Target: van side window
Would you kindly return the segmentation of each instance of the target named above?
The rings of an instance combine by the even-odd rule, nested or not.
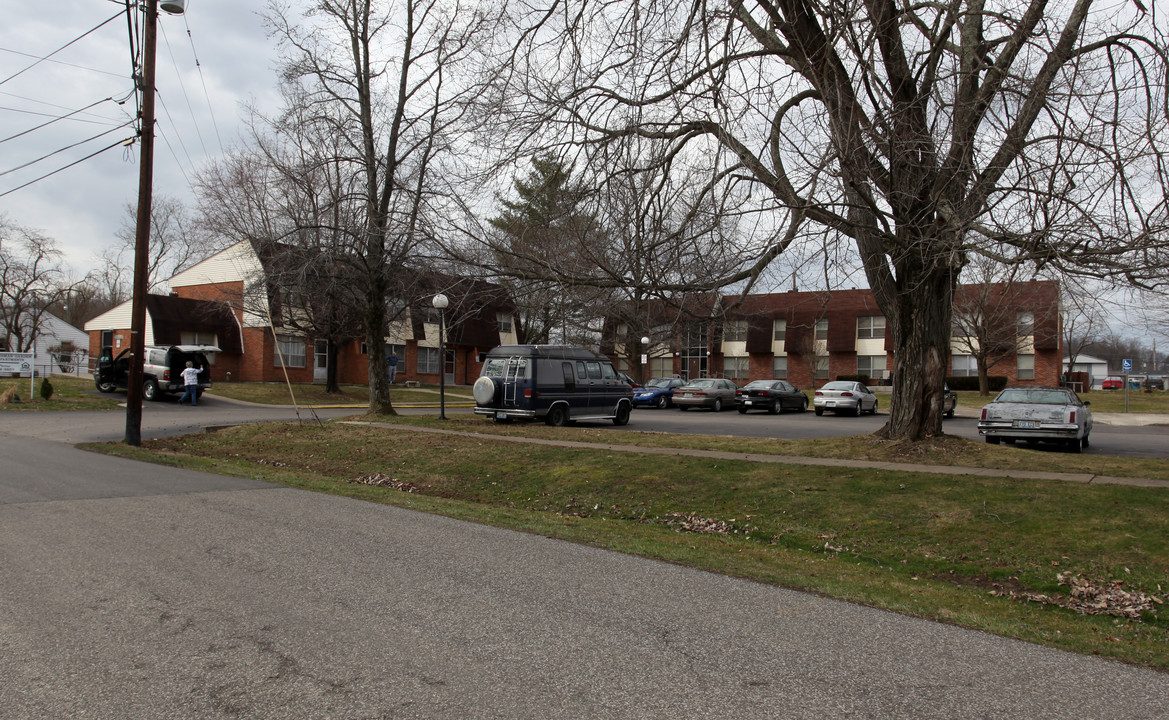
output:
[[[576,385],[576,379],[573,370],[572,362],[563,362],[562,367],[564,379],[564,384],[567,391],[571,392],[575,391]]]
[[[613,380],[617,379],[617,374],[611,364],[607,363],[603,363],[601,367],[604,379],[609,380]]]
[[[601,379],[602,377],[601,363],[597,361],[588,361],[586,364],[588,371],[588,375],[589,379]]]
[[[582,380],[589,378],[588,377],[588,373],[585,361],[577,361],[577,377]]]

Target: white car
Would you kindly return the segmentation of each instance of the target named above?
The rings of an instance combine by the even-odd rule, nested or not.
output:
[[[1024,440],[1030,443],[1051,442],[1058,444],[1068,451],[1078,453],[1089,446],[1089,438],[1093,425],[1089,403],[1082,401],[1074,391],[1060,387],[1010,387],[1001,391],[993,401],[982,409],[978,426],[980,435],[985,437],[986,442],[994,444]]]
[[[815,415],[821,416],[826,409],[838,414],[844,413],[856,415],[866,412],[876,415],[878,408],[878,401],[876,395],[871,392],[864,383],[853,381],[833,381],[827,383],[815,392],[813,402]]]

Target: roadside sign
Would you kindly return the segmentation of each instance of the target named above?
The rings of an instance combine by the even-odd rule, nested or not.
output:
[[[1132,372],[1133,367],[1133,363],[1132,359],[1122,359],[1122,372],[1127,373]]]
[[[34,361],[35,357],[33,353],[0,352],[0,375],[4,375],[26,377],[32,377]]]

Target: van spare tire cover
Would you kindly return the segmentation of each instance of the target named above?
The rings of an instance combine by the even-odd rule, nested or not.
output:
[[[495,398],[495,383],[490,377],[481,377],[473,384],[473,396],[477,405],[486,407],[492,405]]]

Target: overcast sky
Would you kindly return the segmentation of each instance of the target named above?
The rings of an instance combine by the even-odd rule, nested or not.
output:
[[[114,235],[126,214],[125,204],[136,203],[139,171],[137,143],[130,150],[119,146],[22,189],[9,191],[135,134],[133,124],[114,129],[133,119],[136,107],[132,93],[129,31],[122,0],[56,0],[52,2],[0,1],[0,138],[0,194],[0,212],[12,222],[40,230],[56,240],[78,278],[96,264],[96,256],[116,242]],[[254,0],[186,0],[186,14],[178,16],[160,12],[157,59],[158,119],[154,169],[154,193],[190,201],[188,178],[207,161],[238,142],[242,103],[254,100],[264,107],[274,104],[274,44],[268,39],[258,13],[264,5]],[[123,106],[110,101],[14,139],[10,137],[106,98],[127,99]],[[38,158],[78,143],[82,144],[35,163]],[[73,41],[77,41],[41,63],[37,61]],[[105,131],[112,131],[90,142],[82,142]],[[86,35],[109,18],[110,22]]]

